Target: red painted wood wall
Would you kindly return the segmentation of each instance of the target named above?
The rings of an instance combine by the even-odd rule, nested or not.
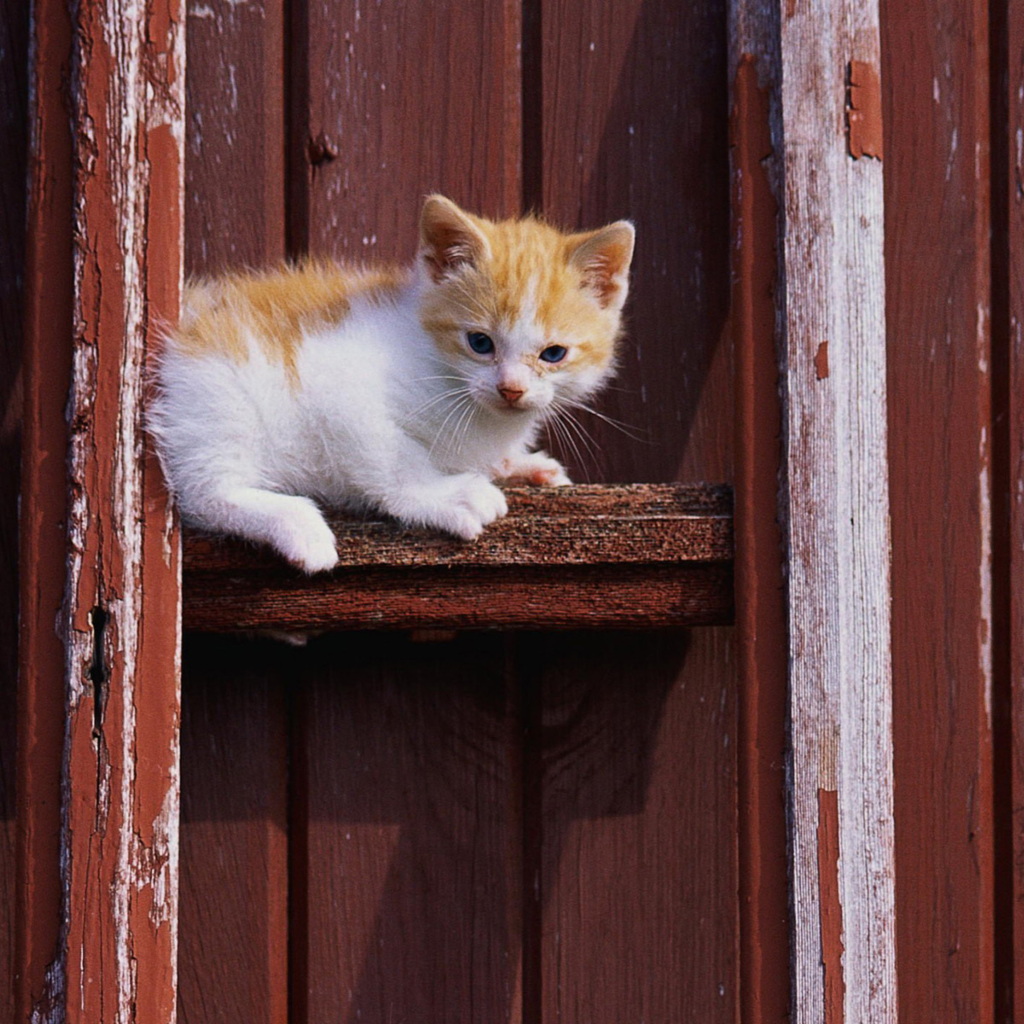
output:
[[[736,690],[731,631],[707,629],[687,635],[467,635],[434,643],[380,635],[325,638],[299,653],[260,642],[186,641],[184,677],[181,1014],[184,1022],[283,1019],[323,1021],[586,1019],[733,1020],[737,1006],[735,802]],[[188,262],[198,272],[309,252],[357,259],[410,259],[421,196],[436,189],[487,215],[508,217],[530,206],[571,227],[633,216],[643,236],[629,348],[608,412],[639,429],[640,443],[588,422],[596,449],[574,459],[577,478],[601,481],[731,479],[731,371],[728,338],[728,188],[723,6],[576,4],[292,5],[212,5],[189,21]],[[311,162],[308,142],[319,138],[338,155]]]
[[[16,808],[15,788],[18,571],[18,501],[20,473],[21,368],[23,307],[22,302],[26,206],[27,82],[28,16],[23,4],[7,3],[0,6],[0,151],[4,156],[0,161],[0,1019],[14,1020]]]
[[[367,635],[323,638],[301,652],[263,642],[187,638],[183,681],[180,1020],[187,1022],[474,1020],[734,1020],[751,995],[740,992],[738,743],[743,735],[732,630],[706,629],[671,635],[464,635],[450,641]],[[597,451],[572,461],[581,480],[732,480],[734,461],[729,283],[726,21],[724,4],[535,0],[421,5],[205,0],[190,5],[186,247],[188,269],[200,273],[311,252],[360,259],[409,257],[420,196],[436,189],[487,215],[511,215],[529,206],[572,228],[630,215],[640,231],[628,348],[607,412],[639,429],[641,442],[589,422]],[[1021,301],[1020,79],[1024,21],[1007,0],[883,4],[895,717],[898,940],[901,1021],[1009,1021],[1024,1011],[1020,790],[1024,782],[1022,522]],[[0,1020],[14,1019],[15,899],[14,658],[28,22],[22,2],[0,2],[0,915]],[[762,949],[768,976],[786,973],[785,942]],[[757,1019],[782,1020],[778,985]],[[782,750],[756,753],[776,765],[782,793]],[[765,927],[784,938],[784,920]]]

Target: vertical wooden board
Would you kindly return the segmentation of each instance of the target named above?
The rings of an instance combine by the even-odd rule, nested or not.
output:
[[[182,831],[179,1018],[184,1022],[224,1021],[283,1022],[287,1014],[287,757],[288,705],[286,695],[290,647],[210,638],[192,641],[183,671]],[[193,274],[274,263],[285,256],[285,12],[280,0],[240,4],[224,0],[189,4],[186,145],[186,269]]]
[[[613,389],[600,399],[600,410],[625,426],[626,434],[593,416],[580,419],[593,444],[580,440],[578,454],[566,453],[575,478],[599,481],[730,480],[732,469],[726,437],[732,432],[731,349],[723,339],[729,296],[726,34],[725,3],[581,3],[570,0],[546,0],[540,7],[542,61],[540,110],[526,110],[528,141],[539,125],[542,148],[542,210],[553,221],[569,227],[592,227],[622,216],[636,221],[637,241],[620,372]]]
[[[543,798],[540,894],[543,945],[538,1020],[575,1022],[660,1021],[736,1021],[738,999],[735,933],[735,695],[728,675],[688,671],[691,637],[679,634],[629,634],[539,638],[526,671],[536,679],[543,705],[526,754],[527,770],[540,771]],[[728,657],[727,637],[711,635],[720,657]]]
[[[314,0],[296,11],[297,74],[290,158],[294,191],[292,248],[364,261],[411,259],[416,247],[419,206],[424,194],[439,190],[467,208],[494,217],[519,213],[521,140],[518,56],[520,9],[512,0],[472,5],[449,0],[440,3],[375,5]]]
[[[785,465],[781,509],[786,524],[789,682],[791,907],[793,920],[793,1012],[796,1022],[896,1021],[889,573],[889,518],[886,441],[886,357],[882,168],[875,157],[855,156],[863,148],[853,130],[858,118],[877,131],[882,116],[876,88],[872,107],[857,90],[862,79],[879,81],[878,5],[858,2],[822,9],[788,4],[780,18],[782,144],[784,165],[785,230],[780,245],[785,258],[783,371],[781,388],[785,411]]]
[[[595,441],[593,452],[565,453],[575,476],[598,481],[731,480],[733,431],[732,351],[724,326],[728,303],[728,189],[725,7],[720,4],[580,4],[551,0],[539,5],[540,89],[536,110],[526,109],[527,146],[540,146],[542,212],[561,225],[588,227],[626,216],[636,221],[638,234],[621,374],[598,408],[627,426],[634,439],[593,417],[582,422]],[[543,922],[534,963],[541,979],[526,1001],[547,1019],[735,1019],[738,1005],[736,943],[735,671],[731,630],[695,630],[686,641],[646,638],[561,637],[540,700],[544,721],[558,720],[564,701],[582,700],[604,710],[587,724],[595,757],[601,745],[631,747],[639,738],[620,731],[656,723],[650,784],[627,813],[614,813],[616,786],[639,786],[609,774],[593,783],[568,751],[547,763],[539,787],[540,812]],[[524,637],[519,646],[528,662],[551,648]],[[591,792],[593,812],[575,821],[579,790]],[[684,759],[699,749],[702,758],[684,770]],[[681,814],[686,825],[677,831],[671,814]]]
[[[292,754],[297,767],[292,824],[292,1017],[298,1021],[438,1019],[519,1020],[520,887],[516,715],[505,674],[503,641],[495,637],[463,638],[451,644],[413,644],[374,637],[326,641],[312,650]],[[372,5],[318,1],[293,10],[292,37],[297,44],[292,94],[290,248],[362,261],[412,259],[422,196],[438,189],[470,208],[492,216],[514,216],[520,208],[520,7],[508,0],[494,4]]]
[[[989,457],[989,324],[988,33],[986,4],[967,0],[954,3],[882,4],[885,147],[885,207],[891,506],[893,551],[892,634],[896,808],[898,985],[901,1021],[990,1020],[993,1013],[992,848],[990,718],[991,675]]]
[[[18,640],[18,505],[20,482],[23,341],[22,334],[22,298],[26,208],[26,183],[28,20],[24,5],[10,0],[0,5],[0,150],[7,155],[0,165],[0,1019],[14,1020],[15,952],[16,689]]]
[[[16,1020],[26,1021],[35,1008],[55,1000],[53,963],[57,955],[61,916],[60,843],[61,765],[64,731],[64,647],[54,627],[62,605],[65,569],[67,424],[65,414],[71,367],[73,189],[69,169],[72,163],[69,101],[65,85],[72,44],[71,13],[62,0],[37,0],[31,27],[30,50],[36,54],[30,68],[30,173],[24,293],[25,345],[24,355],[19,604],[17,762],[18,850]]]
[[[287,1020],[287,770],[288,712],[281,683],[289,674],[291,648],[268,641],[229,641],[196,637],[186,639],[183,657],[181,879],[179,998],[178,1019],[184,1024],[231,1024],[237,1020],[260,1024],[280,1024]]]
[[[189,274],[201,274],[277,262],[284,256],[285,220],[285,55],[284,50],[285,16],[281,0],[238,3],[231,0],[199,0],[189,5],[187,48],[186,238]]]
[[[295,780],[305,826],[293,846],[293,1021],[383,1024],[406,1020],[519,1021],[520,882],[518,743],[518,721],[507,677],[504,639],[495,635],[475,635],[435,644],[357,635],[314,642],[304,659]]]
[[[995,554],[1002,555],[1007,587],[1005,635],[1009,688],[1003,699],[1007,730],[1003,734],[1007,779],[1001,780],[1010,803],[997,804],[997,814],[1009,812],[1008,840],[998,867],[1005,877],[997,878],[997,928],[997,958],[1002,958],[1002,966],[1001,1021],[1011,1021],[1024,1011],[1024,10],[1010,2],[993,9],[1002,14],[1001,37],[996,37],[1003,47],[1001,72],[1005,73],[1002,112],[1006,123],[993,124],[993,148],[1003,161],[1002,174],[993,174],[993,181],[1003,187],[1002,204],[993,203],[994,215],[1005,217],[1002,266],[993,266],[993,275],[1006,275],[993,288],[1005,288],[1005,307],[999,310],[1003,322],[993,324],[993,346],[998,338],[1005,350],[1004,362],[993,371],[1005,370],[1005,386],[999,411],[1006,414],[1004,477],[997,478],[1003,485],[1009,529],[1005,548]],[[1003,132],[1002,144],[996,149],[995,132]]]
[[[789,973],[779,967],[789,962],[790,925],[785,804],[785,780],[788,671],[786,611],[782,532],[778,515],[780,471],[782,462],[782,419],[777,348],[776,297],[779,293],[780,155],[772,136],[772,112],[779,102],[778,30],[766,31],[758,22],[774,20],[771,8],[750,9],[735,4],[730,7],[731,137],[733,284],[731,319],[735,343],[736,443],[735,524],[736,546],[735,572],[738,693],[738,857],[740,916],[740,1019],[746,1024],[780,1024],[790,1011]]]
[[[159,323],[176,320],[181,289],[183,220],[184,12],[176,0],[117,4],[82,3],[73,10],[72,116],[75,157],[71,166],[50,165],[50,174],[72,174],[74,189],[72,368],[68,405],[66,587],[56,631],[64,643],[64,755],[61,776],[62,935],[55,968],[57,1015],[70,1022],[139,1019],[170,1022],[175,1014],[177,940],[180,585],[176,524],[156,463],[143,444],[143,393]]]

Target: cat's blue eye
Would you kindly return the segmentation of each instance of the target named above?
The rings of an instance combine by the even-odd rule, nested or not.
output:
[[[567,348],[559,345],[553,345],[544,349],[540,354],[540,360],[550,363],[557,363],[562,361],[567,354]]]
[[[470,332],[466,335],[469,346],[475,353],[483,355],[492,353],[495,348],[493,340],[486,334],[479,332]]]

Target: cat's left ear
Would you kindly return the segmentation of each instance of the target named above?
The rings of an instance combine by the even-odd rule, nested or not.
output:
[[[470,217],[454,203],[443,196],[435,194],[426,199],[422,210],[420,223],[421,255],[433,280],[436,284],[464,266],[477,266],[491,255],[489,242]]]
[[[623,220],[615,222],[603,228],[580,237],[577,246],[569,252],[569,264],[581,272],[584,287],[592,293],[602,307],[621,310],[627,296],[629,271],[634,249],[635,229],[631,222]]]

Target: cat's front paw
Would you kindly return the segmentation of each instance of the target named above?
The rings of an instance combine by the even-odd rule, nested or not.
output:
[[[572,483],[564,468],[559,462],[542,451],[504,459],[498,467],[497,478],[512,484],[526,484],[538,486],[565,486]]]
[[[448,477],[419,488],[395,509],[395,515],[406,521],[436,528],[466,540],[473,540],[481,534],[486,526],[507,513],[507,503],[501,490],[478,473],[466,473]]]
[[[274,531],[273,544],[291,563],[310,574],[330,570],[336,566],[338,559],[334,534],[313,502],[299,497],[285,515],[280,516]]]
[[[468,479],[457,489],[453,512],[455,516],[449,531],[466,540],[472,540],[479,536],[487,525],[506,515],[508,510],[506,499],[501,490],[481,476],[474,474],[467,474]]]

